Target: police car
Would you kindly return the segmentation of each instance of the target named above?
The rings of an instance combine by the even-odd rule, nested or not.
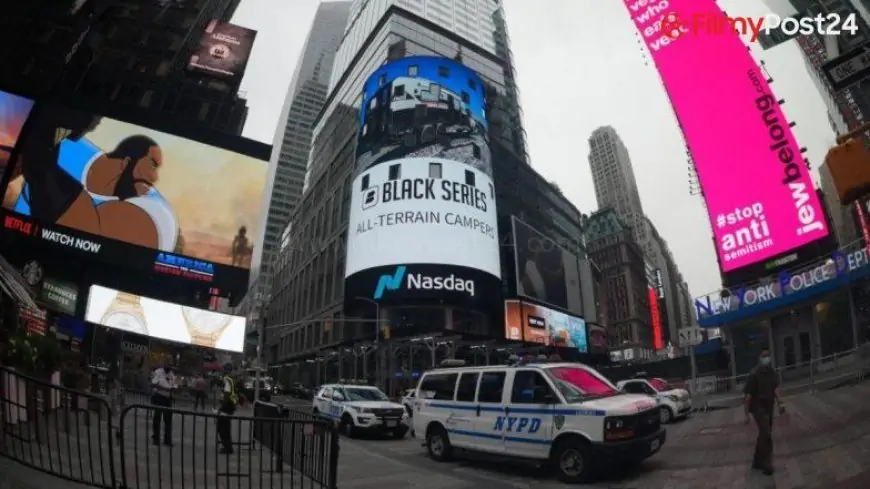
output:
[[[506,366],[440,368],[424,373],[418,386],[413,422],[416,433],[423,436],[430,457],[438,461],[449,460],[457,449],[543,461],[553,465],[559,478],[566,482],[583,482],[589,480],[600,462],[638,463],[659,451],[666,439],[666,431],[661,427],[657,401],[647,396],[623,393],[594,369],[582,364],[561,362]]]
[[[376,433],[389,433],[397,439],[403,438],[409,429],[407,413],[401,404],[391,402],[385,394],[376,387],[356,385],[328,384],[321,387],[313,398],[313,415],[327,419],[335,423],[344,434],[353,437],[363,432]]]
[[[674,387],[662,379],[658,378],[647,378],[640,377],[618,382],[617,385],[623,392],[648,395],[657,399],[660,405],[660,419],[663,424],[669,423],[675,419],[690,416],[692,409],[691,396],[687,390]]]

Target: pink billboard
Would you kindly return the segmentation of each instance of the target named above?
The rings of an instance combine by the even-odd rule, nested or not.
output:
[[[698,25],[728,25],[729,20],[713,0],[625,0],[626,6],[657,67],[690,149],[708,208],[722,271],[727,272],[770,258],[826,236],[828,232],[824,214],[798,145],[778,102],[759,67],[738,34],[732,29],[694,29]]]

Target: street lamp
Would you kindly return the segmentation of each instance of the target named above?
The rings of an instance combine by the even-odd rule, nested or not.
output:
[[[354,299],[366,302],[370,304],[374,305],[376,317],[375,316],[376,328],[375,343],[378,343],[380,339],[380,333],[381,329],[380,320],[380,306],[378,302],[372,299],[365,297],[359,296],[355,296]]]

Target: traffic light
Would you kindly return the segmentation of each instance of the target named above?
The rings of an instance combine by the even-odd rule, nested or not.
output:
[[[825,163],[830,173],[841,204],[846,206],[870,192],[870,152],[865,145],[863,139],[850,138],[829,150],[825,158]]]

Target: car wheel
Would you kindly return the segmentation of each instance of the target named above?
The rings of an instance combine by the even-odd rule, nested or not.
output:
[[[345,414],[341,419],[339,426],[340,432],[351,438],[355,437],[356,433],[356,428],[349,414]]]
[[[553,453],[553,464],[556,468],[558,480],[567,483],[583,483],[588,482],[591,478],[594,470],[592,462],[590,458],[588,444],[582,440],[577,438],[570,438],[559,442]]]
[[[666,424],[670,423],[673,418],[673,413],[670,408],[665,406],[661,408],[660,413],[660,418],[661,424]]]
[[[431,458],[436,461],[448,461],[452,458],[453,450],[449,440],[449,437],[445,429],[439,425],[435,425],[429,429],[426,435],[426,444],[427,450]]]

